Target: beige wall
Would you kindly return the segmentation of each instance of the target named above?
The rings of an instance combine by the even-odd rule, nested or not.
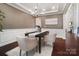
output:
[[[14,29],[13,28],[15,29],[16,28],[30,28],[34,27],[35,23],[35,18],[30,15],[23,12],[10,6],[6,4],[0,4],[0,10],[2,10],[5,14],[6,17],[3,22],[4,22],[4,28]],[[53,15],[49,16],[40,17],[42,26],[44,28],[48,28],[61,29],[63,28],[63,15],[61,14],[57,15]],[[57,25],[53,25],[49,26],[45,25],[45,19],[47,19],[48,18],[58,18],[58,24]]]
[[[10,29],[13,28],[11,29],[16,28],[29,28],[34,27],[35,18],[30,15],[27,14],[21,11],[10,6],[6,4],[0,4],[0,10],[2,10],[4,12],[6,17],[3,22],[4,22],[4,28],[8,28]]]
[[[40,17],[41,19],[41,23],[43,28],[48,28],[59,29],[63,29],[63,14],[57,14],[59,15],[54,15],[48,16]],[[49,19],[47,18],[58,18],[58,24],[54,25],[45,25],[45,19]]]

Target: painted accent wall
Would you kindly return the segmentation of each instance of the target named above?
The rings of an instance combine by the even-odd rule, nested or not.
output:
[[[6,17],[3,22],[4,24],[3,25],[4,29],[16,29],[19,28],[17,29],[22,28],[30,28],[34,27],[35,23],[35,18],[32,16],[21,11],[17,9],[6,4],[0,3],[0,10],[2,10],[5,14]]]

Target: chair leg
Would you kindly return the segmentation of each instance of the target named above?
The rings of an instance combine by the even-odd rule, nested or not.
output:
[[[21,57],[21,48],[20,50],[20,54],[19,54]]]
[[[38,46],[36,46],[36,53],[38,50]]]
[[[26,53],[26,56],[28,56],[28,50]]]

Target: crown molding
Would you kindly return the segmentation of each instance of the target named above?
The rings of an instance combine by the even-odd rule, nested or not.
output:
[[[31,14],[35,12],[23,6],[22,4],[18,3],[5,3],[19,10],[31,15],[34,16],[34,14]],[[40,15],[44,15],[52,13],[53,14],[54,13],[59,14],[59,11],[57,10],[55,11],[48,11],[41,13],[38,14]],[[66,11],[65,8],[66,10],[69,4],[65,4],[63,8],[61,13],[60,14],[65,12]]]
[[[5,3],[7,4],[23,12],[31,15],[31,14],[28,8],[26,8],[20,4],[18,3]]]
[[[66,13],[68,9],[71,4],[72,3],[69,3],[65,5],[63,10],[63,14],[65,14]]]

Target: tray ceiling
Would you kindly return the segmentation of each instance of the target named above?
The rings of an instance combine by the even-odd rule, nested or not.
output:
[[[9,5],[16,8],[29,14],[34,16],[38,15],[39,16],[49,15],[58,14],[63,14],[64,10],[66,7],[66,5],[69,5],[66,3],[8,3],[8,5]]]

